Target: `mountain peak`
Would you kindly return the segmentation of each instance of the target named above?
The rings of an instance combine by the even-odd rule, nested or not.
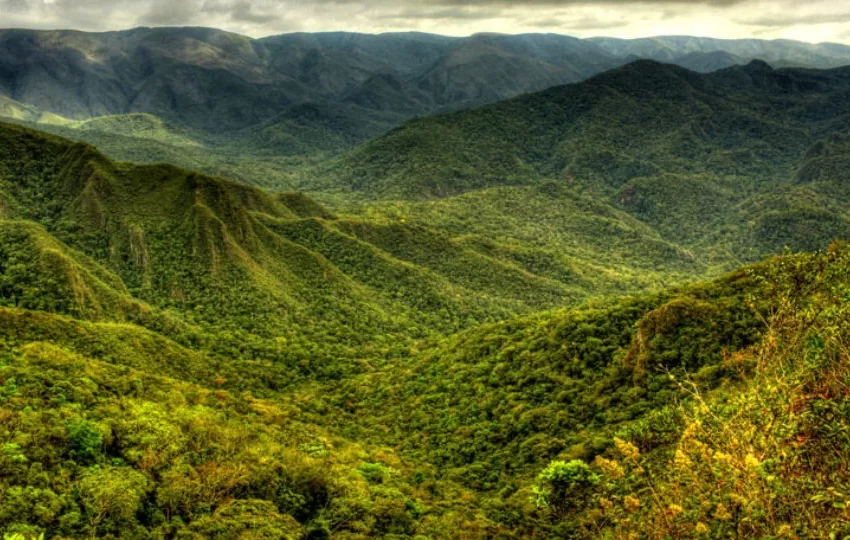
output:
[[[701,75],[679,66],[646,59],[640,59],[594,77],[589,80],[621,89],[630,93],[644,93],[648,95],[656,95],[660,92],[668,93],[681,91],[685,86],[699,84]]]
[[[753,59],[745,66],[746,70],[751,73],[768,73],[774,71],[773,67],[765,61],[760,59]]]

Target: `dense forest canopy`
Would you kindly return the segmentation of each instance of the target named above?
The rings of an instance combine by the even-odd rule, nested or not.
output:
[[[477,37],[462,41],[434,36],[282,36],[257,42],[221,31],[140,29],[119,39],[118,35],[0,31],[0,51],[21,48],[27,55],[0,56],[0,76],[12,56],[30,67],[66,65],[68,47],[95,57],[105,51],[146,49],[157,66],[175,42],[188,57],[172,57],[133,107],[115,103],[130,79],[89,77],[87,108],[70,100],[65,111],[51,109],[60,81],[17,70],[44,93],[0,97],[0,188],[0,528],[8,538],[528,538],[841,537],[847,534],[848,322],[850,203],[847,190],[850,71],[804,69],[749,61],[706,74],[655,61],[613,62],[630,47],[669,56],[681,42],[568,41],[580,51],[595,51],[617,68],[597,75],[601,60],[572,77],[581,81],[481,107],[402,122],[404,115],[490,102],[538,87],[504,88],[465,102],[432,70],[470,56],[469,47],[514,47],[509,65],[520,71],[524,44],[543,56],[565,45],[556,38]],[[166,108],[163,95],[204,96],[223,83],[237,94],[224,110],[236,125],[219,124],[201,103]],[[333,60],[326,102],[302,103],[285,92],[307,92],[312,66]],[[370,72],[378,61],[409,67],[404,81]],[[285,81],[282,50],[294,50],[302,79]],[[391,102],[408,111],[374,109]],[[121,60],[101,58],[114,71]]]

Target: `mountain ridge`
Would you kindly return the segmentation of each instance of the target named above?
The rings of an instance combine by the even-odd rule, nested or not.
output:
[[[679,63],[705,72],[763,57],[778,66],[834,67],[837,58],[850,63],[850,48],[834,44],[826,48],[831,56],[806,55],[815,45],[780,41],[781,50],[766,56],[772,42],[753,41],[743,50],[730,40],[662,38],[611,43],[554,34],[477,34],[465,38],[418,33],[357,34],[341,32],[284,34],[257,39],[204,27],[141,27],[127,31],[107,32],[0,30],[0,94],[35,110],[27,112],[18,108],[4,113],[37,122],[45,115],[69,125],[101,116],[144,113],[195,131],[198,142],[220,148],[215,137],[223,133],[243,150],[254,143],[242,141],[241,130],[262,130],[262,125],[291,108],[306,104],[339,109],[339,114],[364,122],[360,130],[319,120],[305,128],[329,135],[322,144],[293,142],[305,126],[283,121],[277,129],[281,134],[272,148],[285,155],[312,155],[349,148],[414,117],[487,104],[556,85],[577,82],[640,57]],[[783,60],[782,54],[793,54],[802,61]]]

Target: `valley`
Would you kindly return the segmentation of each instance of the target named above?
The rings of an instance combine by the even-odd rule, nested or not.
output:
[[[0,529],[11,538],[530,538],[839,537],[847,531],[846,495],[849,363],[847,337],[850,137],[850,48],[783,41],[678,38],[581,40],[558,35],[288,34],[258,40],[207,28],[141,28],[122,32],[0,30]]]

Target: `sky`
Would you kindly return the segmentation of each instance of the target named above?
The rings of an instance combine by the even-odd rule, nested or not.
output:
[[[0,28],[68,28],[91,31],[117,30],[143,26],[208,26],[257,37],[289,32],[342,30],[373,33],[411,30],[461,36],[479,32],[523,33],[528,32],[549,32],[583,37],[608,36],[629,38],[659,35],[692,35],[723,38],[785,38],[813,42],[830,41],[850,44],[850,2],[845,0],[700,0],[687,2],[679,0],[646,0],[637,2],[626,0],[375,0],[366,2],[349,0],[0,0]]]

